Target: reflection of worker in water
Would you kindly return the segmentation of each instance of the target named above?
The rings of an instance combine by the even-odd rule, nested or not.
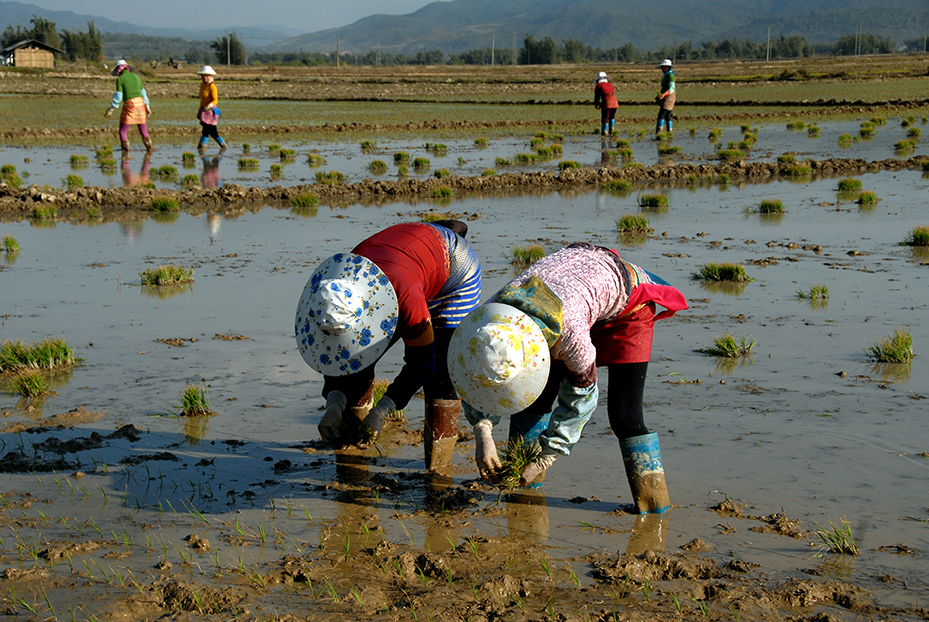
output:
[[[121,169],[124,186],[130,187],[149,183],[150,179],[150,175],[151,153],[146,152],[143,157],[142,164],[139,173],[135,174],[131,171],[128,157],[121,158]]]
[[[670,505],[662,466],[657,435],[645,426],[642,400],[655,322],[688,307],[683,294],[659,278],[621,259],[614,250],[587,244],[574,244],[538,261],[462,321],[449,346],[449,373],[463,402],[466,417],[474,427],[476,464],[483,475],[488,476],[501,467],[491,432],[500,415],[513,415],[512,427],[517,424],[524,429],[542,428],[538,438],[541,454],[522,471],[522,485],[528,485],[542,476],[558,456],[568,456],[594,411],[598,402],[597,367],[609,368],[608,417],[619,443],[637,512],[664,512]],[[656,304],[667,309],[656,315]]]
[[[594,92],[594,106],[601,111],[601,136],[613,135],[614,131],[615,115],[618,108],[618,102],[615,96],[615,89],[608,75],[604,72],[599,72],[595,80],[596,84]]]
[[[219,165],[223,155],[218,155],[213,157],[202,157],[203,171],[201,177],[201,183],[204,188],[217,189],[220,185],[220,180]]]
[[[318,426],[322,440],[338,447],[353,444],[364,446],[376,439],[388,414],[407,406],[414,394],[422,388],[425,394],[425,452],[427,469],[449,465],[457,436],[460,404],[447,373],[446,354],[449,340],[460,319],[478,306],[481,292],[481,265],[465,238],[468,225],[452,220],[433,223],[409,223],[392,226],[368,238],[348,253],[340,253],[324,261],[311,276],[303,292],[296,314],[296,336],[299,349],[306,363],[324,375],[323,395],[326,399],[326,411]],[[375,364],[394,342],[404,340],[404,365],[378,402],[372,407]]]

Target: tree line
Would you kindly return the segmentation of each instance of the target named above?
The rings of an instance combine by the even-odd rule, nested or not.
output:
[[[31,27],[16,26],[8,25],[0,36],[0,47],[4,48],[24,40],[34,40],[39,41],[51,47],[62,50],[69,61],[75,61],[81,59],[96,62],[103,60],[103,38],[101,32],[96,29],[92,20],[88,22],[86,31],[73,32],[66,30],[58,31],[55,22],[33,15],[30,21]]]

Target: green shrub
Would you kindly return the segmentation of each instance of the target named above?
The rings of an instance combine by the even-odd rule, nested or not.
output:
[[[700,267],[690,275],[693,280],[712,281],[721,281],[746,282],[755,280],[747,275],[743,266],[738,264],[728,263],[714,263],[710,262]]]

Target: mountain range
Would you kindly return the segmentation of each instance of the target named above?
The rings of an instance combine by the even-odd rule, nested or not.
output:
[[[340,28],[302,34],[282,25],[244,25],[231,29],[190,31],[176,28],[145,28],[128,23],[63,11],[51,11],[20,2],[0,1],[0,29],[9,24],[27,25],[33,14],[54,21],[59,29],[79,31],[92,19],[101,32],[188,38],[192,40],[212,40],[234,30],[252,50],[274,52],[333,52],[338,38],[340,51],[361,53],[378,50],[397,54],[439,49],[447,53],[491,47],[510,49],[527,34],[539,39],[549,36],[559,42],[571,38],[595,47],[609,49],[630,43],[641,50],[656,50],[689,41],[696,47],[704,41],[716,41],[728,38],[763,40],[768,36],[802,36],[812,43],[829,42],[857,31],[900,41],[925,38],[929,31],[929,0],[688,0],[453,0],[432,3],[408,15],[372,15]]]

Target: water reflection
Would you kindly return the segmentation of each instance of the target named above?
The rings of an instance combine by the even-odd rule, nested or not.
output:
[[[912,363],[874,363],[871,368],[871,375],[880,378],[882,382],[901,384],[905,384],[909,381],[912,370]]]
[[[4,253],[4,261],[7,266],[13,266],[19,256],[20,252],[18,249],[14,251],[8,251]]]
[[[182,416],[183,426],[183,431],[186,442],[192,447],[199,446],[203,441],[208,433],[210,416]]]
[[[716,361],[714,373],[729,376],[737,369],[750,365],[754,365],[755,361],[749,354],[736,357],[716,357]]]
[[[517,491],[506,495],[507,509],[507,527],[510,535],[521,539],[530,544],[544,544],[549,540],[550,524],[547,500],[543,492],[539,489],[520,489]]]
[[[669,514],[642,514],[637,516],[626,549],[626,556],[633,557],[649,551],[660,551],[664,549],[669,519]]]
[[[212,157],[203,156],[201,159],[203,166],[203,171],[201,177],[202,188],[215,189],[221,185],[219,169],[219,165],[223,155],[217,155]]]
[[[163,300],[171,298],[180,294],[193,291],[193,283],[183,283],[174,285],[142,285],[140,295],[144,297]]]
[[[124,239],[131,245],[140,237],[144,223],[144,221],[130,221],[128,222],[120,222],[119,225],[120,231]]]
[[[151,152],[147,152],[143,155],[141,166],[138,173],[133,173],[130,166],[130,158],[126,154],[121,160],[121,168],[123,185],[127,187],[143,185],[150,183]]]
[[[723,281],[700,281],[700,287],[710,293],[721,293],[726,296],[741,296],[749,282]]]

